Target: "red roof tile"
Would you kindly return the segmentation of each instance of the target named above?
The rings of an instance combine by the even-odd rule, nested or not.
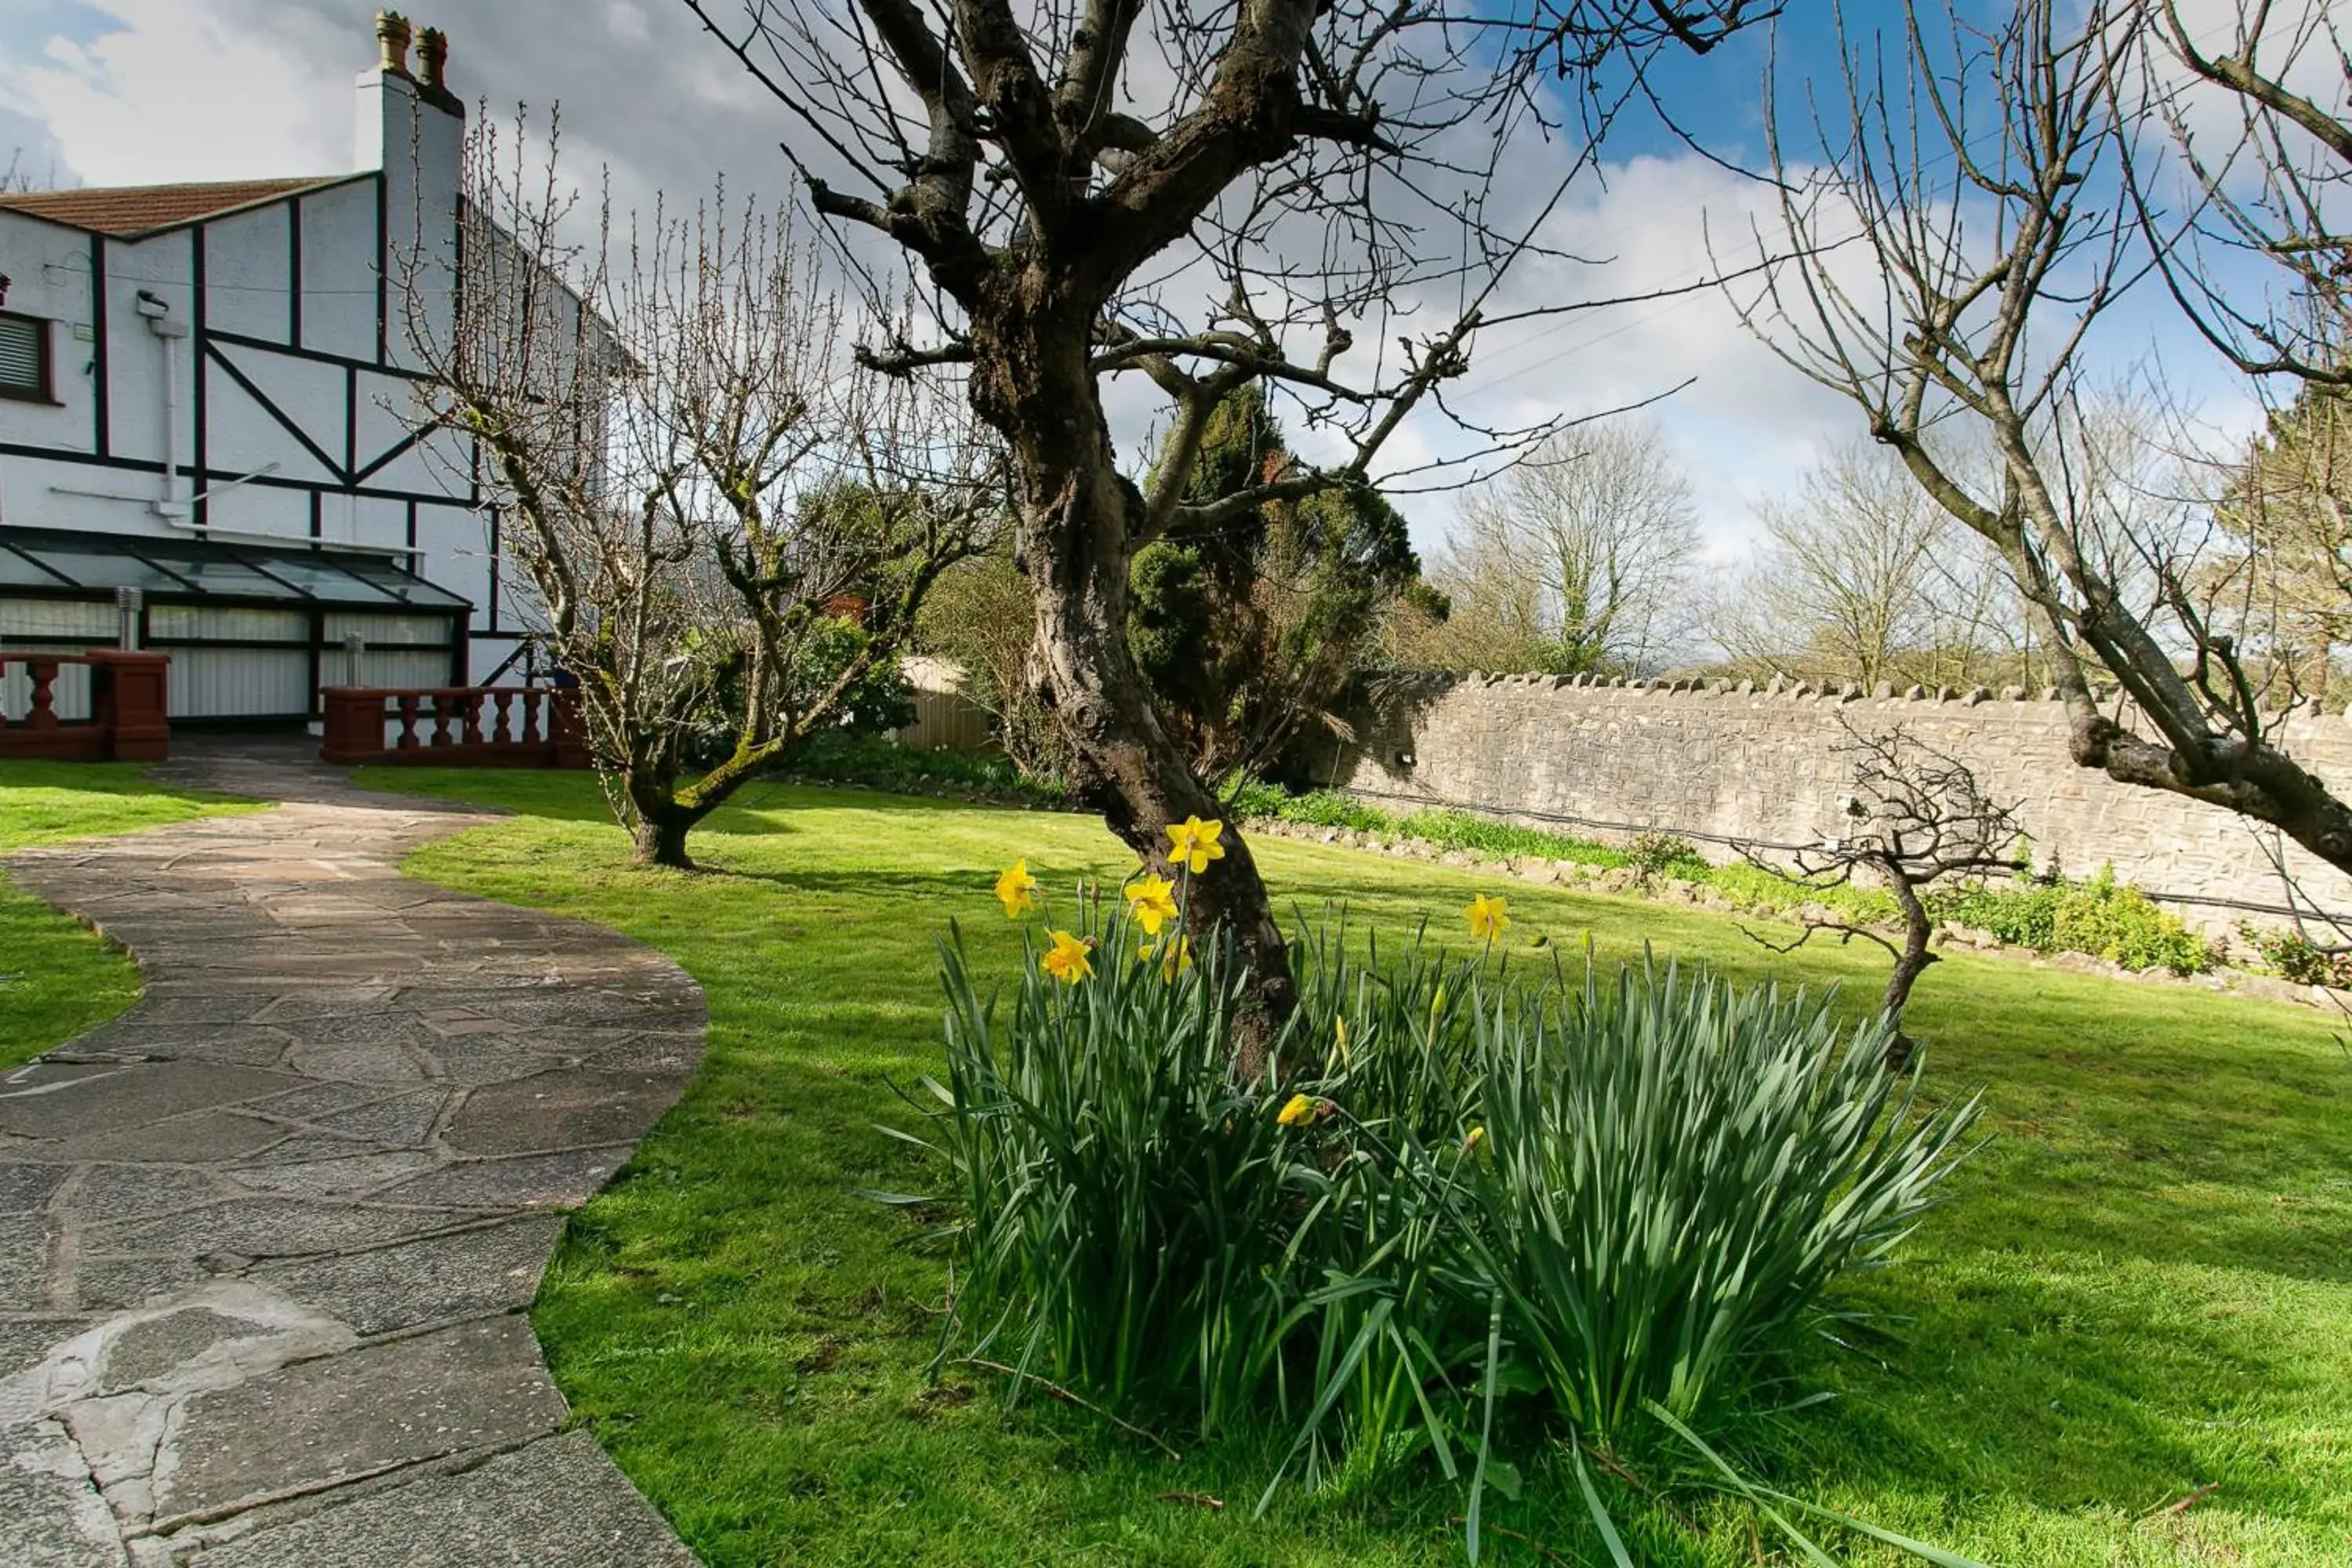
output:
[[[121,237],[137,236],[331,183],[345,176],[309,177],[122,187],[58,190],[0,195],[0,210],[19,211],[79,228]]]

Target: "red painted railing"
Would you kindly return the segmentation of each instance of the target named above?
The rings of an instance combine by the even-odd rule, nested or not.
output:
[[[447,766],[585,767],[591,763],[575,689],[538,687],[460,687],[398,689],[332,687],[322,689],[322,762]]]
[[[95,648],[83,655],[0,652],[0,678],[13,667],[22,668],[30,689],[22,711],[0,711],[0,758],[69,761],[163,761],[168,756],[168,656]],[[90,677],[90,715],[86,719],[64,720],[56,710],[56,688],[62,669],[86,666]]]

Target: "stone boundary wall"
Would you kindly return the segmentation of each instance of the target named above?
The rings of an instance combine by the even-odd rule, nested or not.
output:
[[[1851,793],[1842,721],[1866,736],[1901,730],[1967,763],[1993,799],[2016,806],[2040,867],[2055,858],[2070,876],[2087,876],[2111,862],[2117,876],[2172,902],[2194,926],[2216,933],[2252,915],[2229,901],[2283,910],[2286,896],[2265,846],[2278,836],[2229,811],[2168,794],[2117,784],[2070,760],[2063,706],[2051,695],[1933,692],[1749,683],[1602,681],[1588,677],[1468,675],[1384,683],[1380,699],[1356,704],[1356,739],[1316,772],[1396,810],[1416,803],[1457,806],[1552,826],[1568,817],[1608,838],[1651,827],[1693,836],[1711,859],[1737,858],[1725,840],[1782,845],[1813,842],[1837,830],[1840,797]],[[2298,761],[2332,782],[2352,780],[2352,718],[2304,709],[2284,719],[2283,742]],[[2352,879],[2289,844],[2285,857],[2305,896],[2326,910],[2352,911]]]

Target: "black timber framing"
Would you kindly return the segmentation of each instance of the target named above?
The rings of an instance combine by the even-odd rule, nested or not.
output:
[[[108,293],[106,270],[106,241],[103,236],[92,233],[89,239],[92,335],[93,428],[93,451],[102,459],[110,454],[110,407]]]

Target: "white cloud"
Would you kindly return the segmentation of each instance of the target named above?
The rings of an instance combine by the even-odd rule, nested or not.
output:
[[[320,19],[297,14],[278,32],[226,26],[209,6],[183,0],[96,0],[95,7],[121,25],[85,46],[55,37],[37,58],[0,59],[0,93],[44,121],[70,167],[92,185],[336,173],[350,165],[353,116],[348,82],[368,58],[353,28],[340,91],[322,91],[317,60],[321,39]]]
[[[628,0],[614,0],[606,7],[606,28],[612,37],[623,43],[642,45],[649,40],[651,33],[647,16],[642,6]]]

